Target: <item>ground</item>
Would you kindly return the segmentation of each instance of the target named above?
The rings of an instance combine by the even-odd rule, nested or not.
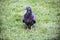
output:
[[[0,40],[59,40],[60,35],[59,37],[60,32],[59,34],[60,30],[60,7],[59,3],[60,5],[60,0],[0,0]],[[26,10],[25,9],[26,6],[31,6],[33,12],[36,16],[36,24],[32,26],[34,26],[32,30],[27,30],[25,29],[26,25],[22,22],[22,17],[24,14]]]

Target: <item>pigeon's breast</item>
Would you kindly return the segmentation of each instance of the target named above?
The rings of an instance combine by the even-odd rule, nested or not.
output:
[[[28,16],[26,17],[25,18],[25,22],[32,22],[33,16]]]

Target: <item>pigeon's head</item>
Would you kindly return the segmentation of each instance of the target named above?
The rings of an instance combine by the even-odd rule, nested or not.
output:
[[[32,13],[31,7],[27,6],[26,8],[28,16],[29,15],[33,14]]]
[[[32,8],[28,6],[27,5],[26,10],[30,11],[31,9]]]

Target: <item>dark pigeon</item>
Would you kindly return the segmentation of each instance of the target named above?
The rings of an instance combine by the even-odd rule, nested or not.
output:
[[[36,23],[36,18],[34,14],[33,14],[31,9],[28,5],[28,7],[26,7],[26,11],[27,10],[23,17],[23,23],[25,23],[29,29],[32,29],[32,25]]]

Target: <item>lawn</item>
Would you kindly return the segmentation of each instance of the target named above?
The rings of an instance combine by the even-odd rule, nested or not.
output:
[[[59,37],[60,33],[60,7],[59,3],[60,5],[60,0],[0,0],[0,40],[59,40],[59,39],[60,35]],[[31,30],[27,30],[25,29],[26,25],[22,22],[22,17],[26,11],[25,8],[27,6],[31,6],[33,12],[36,16],[36,23],[37,24],[33,25],[33,29]]]

